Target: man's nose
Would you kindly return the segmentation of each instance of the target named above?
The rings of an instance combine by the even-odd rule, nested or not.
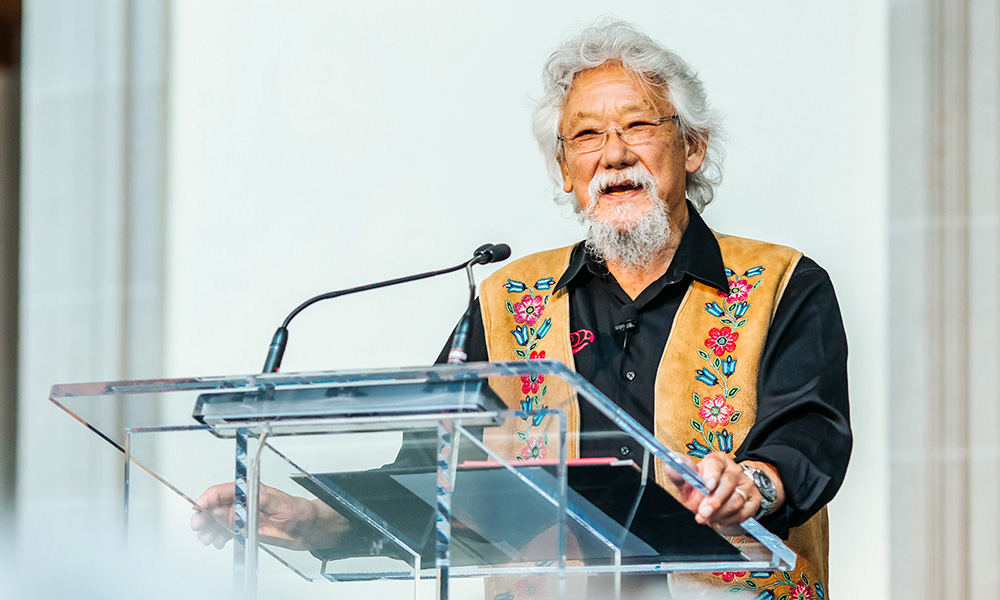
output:
[[[621,130],[617,128],[611,128],[606,131],[608,138],[602,153],[602,165],[608,168],[621,168],[631,166],[636,163],[637,157],[629,145],[624,142],[621,137]]]

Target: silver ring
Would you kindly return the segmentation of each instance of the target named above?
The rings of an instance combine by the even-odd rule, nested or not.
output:
[[[746,492],[745,492],[741,489],[737,487],[736,489],[735,487],[735,492],[742,496],[744,503],[750,500],[749,499],[749,498]]]

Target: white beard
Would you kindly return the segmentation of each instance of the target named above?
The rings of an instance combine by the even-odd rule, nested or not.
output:
[[[592,179],[589,188],[591,200],[584,213],[584,218],[589,224],[586,240],[586,249],[598,260],[614,263],[618,267],[631,271],[639,271],[646,267],[658,253],[665,248],[670,239],[671,221],[665,204],[660,197],[655,181],[649,171],[638,165],[619,172],[601,172]],[[651,203],[643,214],[635,214],[636,208],[633,202],[627,201],[614,204],[610,213],[598,218],[599,196],[611,186],[631,183],[642,187]]]

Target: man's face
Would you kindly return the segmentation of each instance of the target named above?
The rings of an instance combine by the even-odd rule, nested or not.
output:
[[[614,224],[618,229],[626,230],[638,223],[650,210],[657,200],[627,174],[632,167],[648,170],[667,209],[672,223],[682,223],[686,214],[685,195],[685,175],[699,169],[706,153],[704,147],[692,148],[681,136],[675,120],[668,120],[659,125],[652,140],[640,144],[626,145],[614,131],[609,131],[607,143],[602,149],[586,153],[574,152],[564,143],[565,157],[561,164],[565,192],[574,192],[584,213],[595,202],[593,218]],[[636,75],[617,64],[609,63],[581,72],[575,77],[564,106],[559,128],[560,135],[569,139],[581,132],[617,127],[622,129],[639,122],[651,122],[676,114],[671,103],[655,94]],[[590,189],[591,183],[597,175],[613,184],[597,186],[592,197]]]

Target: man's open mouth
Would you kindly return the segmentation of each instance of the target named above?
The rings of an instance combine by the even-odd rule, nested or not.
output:
[[[610,195],[624,195],[643,189],[642,186],[631,182],[626,182],[624,183],[618,184],[605,187],[602,193]]]

